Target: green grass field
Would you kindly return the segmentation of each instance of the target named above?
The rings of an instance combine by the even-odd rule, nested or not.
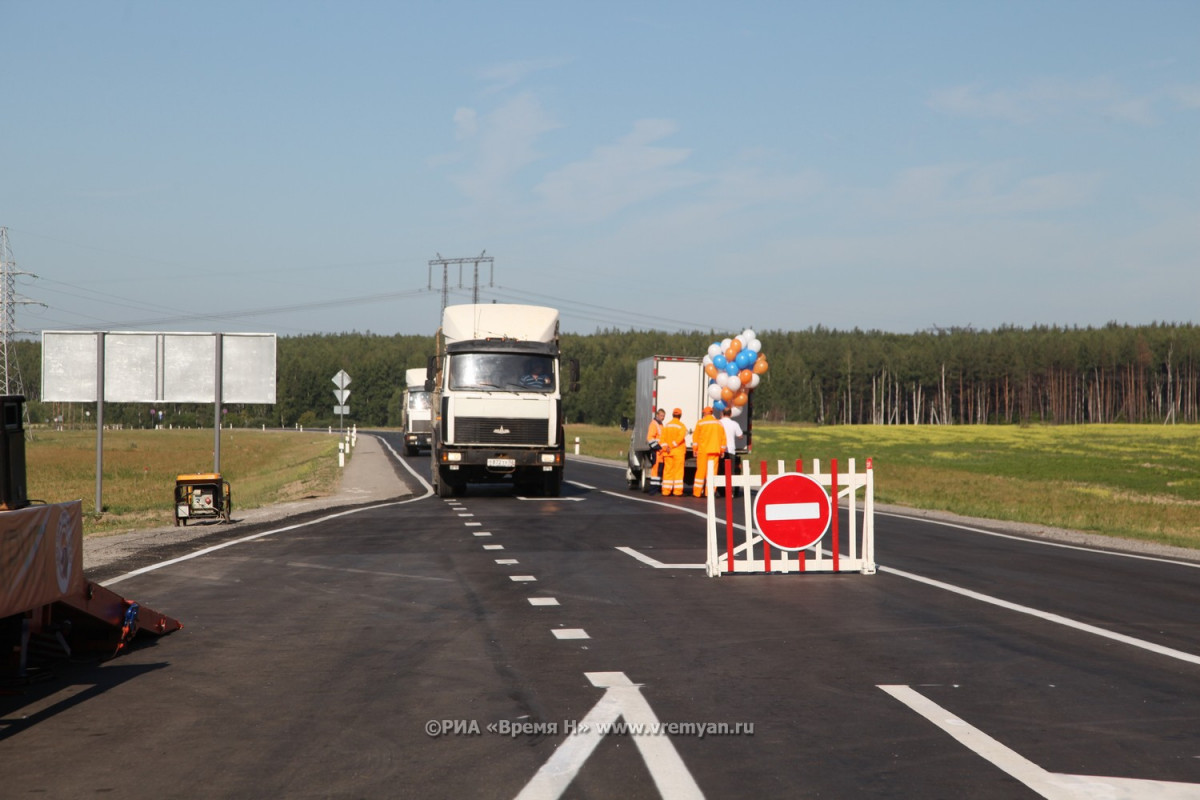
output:
[[[114,532],[174,524],[173,493],[177,473],[212,472],[214,436],[213,430],[105,430],[103,451],[102,514],[96,514],[96,436],[94,431],[35,431],[26,445],[27,494],[31,500],[51,503],[82,499],[84,533]],[[221,433],[221,474],[230,483],[233,509],[249,508],[329,493],[336,487],[339,474],[337,459],[339,436],[325,433],[267,432],[234,428]]]
[[[795,458],[845,461],[855,457],[861,469],[867,457],[874,459],[876,501],[919,508],[941,510],[974,517],[1032,523],[1200,549],[1200,427],[1128,425],[1055,426],[828,426],[773,425],[756,423],[752,461],[795,463]],[[581,425],[568,427],[568,449],[579,436],[582,454],[624,460],[630,436],[616,429]]]

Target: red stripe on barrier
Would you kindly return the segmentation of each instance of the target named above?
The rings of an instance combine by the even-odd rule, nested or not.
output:
[[[732,468],[732,459],[728,457],[725,461],[725,504],[727,551],[727,572],[734,573],[734,543],[733,513]],[[752,519],[749,524],[753,525]]]
[[[840,554],[838,500],[838,482],[837,459],[831,459],[831,489],[832,511],[831,515],[832,533],[832,551],[834,571],[840,573]]]
[[[762,541],[763,548],[764,568],[766,572],[771,572],[771,552],[770,543],[763,536]],[[765,485],[768,479],[767,470],[767,465],[765,461],[760,461],[760,485]],[[747,491],[750,489],[747,486]]]
[[[807,550],[800,550],[797,555],[798,561],[798,568],[800,572],[806,572],[806,560]],[[802,457],[798,456],[795,463],[796,468],[795,471],[799,474],[803,474],[803,462]]]

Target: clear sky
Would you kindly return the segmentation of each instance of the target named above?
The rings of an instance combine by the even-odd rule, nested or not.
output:
[[[480,269],[480,299],[557,306],[567,332],[607,329],[800,330],[816,325],[907,332],[931,328],[1200,322],[1200,3],[1193,0],[942,2],[299,2],[0,2],[0,215],[19,271],[19,296],[46,304],[18,306],[18,328],[109,330],[432,333],[439,323],[443,271],[431,259],[491,256],[495,267]],[[450,268],[450,302],[471,302],[475,269]]]

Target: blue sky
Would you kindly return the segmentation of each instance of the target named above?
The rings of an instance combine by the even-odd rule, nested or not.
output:
[[[1200,2],[747,2],[585,3],[1,2],[0,213],[17,267],[19,295],[46,306],[20,305],[17,326],[37,332],[45,329],[433,333],[441,308],[442,273],[429,260],[489,255],[495,267],[481,270],[481,299],[557,306],[565,329],[797,330],[815,326],[910,332],[930,327],[1195,322],[1200,288]],[[450,269],[450,302],[470,302],[474,270]]]

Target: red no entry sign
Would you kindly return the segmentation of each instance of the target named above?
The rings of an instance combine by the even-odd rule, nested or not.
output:
[[[832,505],[828,493],[814,478],[798,473],[785,473],[776,476],[763,485],[755,500],[753,509],[756,526],[765,539],[781,550],[795,551],[811,547],[819,542],[829,527],[832,514]]]

